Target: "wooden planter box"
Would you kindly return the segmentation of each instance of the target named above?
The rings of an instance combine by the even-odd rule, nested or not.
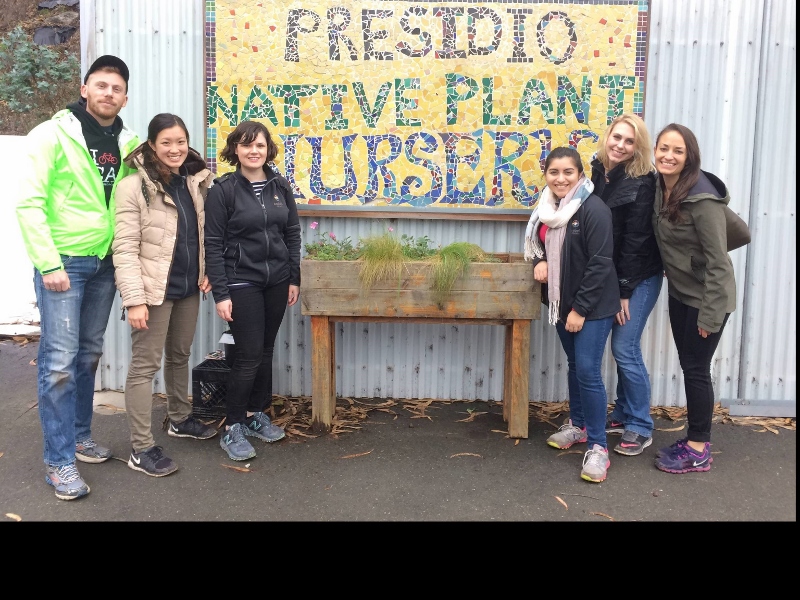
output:
[[[300,297],[302,314],[311,317],[312,333],[312,426],[317,433],[329,431],[335,408],[335,385],[334,321],[412,322],[435,323],[489,324],[506,326],[506,344],[504,374],[504,417],[509,423],[509,436],[519,438],[528,438],[528,376],[531,320],[539,319],[541,312],[540,285],[534,280],[532,265],[523,260],[522,254],[503,254],[504,263],[473,263],[467,273],[456,281],[452,291],[439,305],[431,288],[430,270],[426,264],[413,262],[406,265],[399,280],[378,282],[371,289],[363,290],[358,276],[360,263],[353,261],[331,261],[301,260],[302,285]]]

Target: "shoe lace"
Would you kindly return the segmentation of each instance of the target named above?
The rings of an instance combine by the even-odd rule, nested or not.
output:
[[[85,450],[89,450],[95,448],[97,445],[92,438],[89,438],[78,444],[78,445],[82,446]]]
[[[575,431],[576,432],[581,432],[581,428],[577,427],[570,422],[566,423],[559,428],[559,431],[571,433],[574,429]]]
[[[60,481],[65,484],[68,484],[80,479],[80,475],[75,465],[73,464],[64,465],[64,466],[56,468],[56,473]]]
[[[237,443],[241,442],[245,439],[241,424],[235,423],[227,432],[227,437],[228,435],[232,443]]]
[[[601,450],[596,449],[592,449],[587,451],[584,456],[583,465],[585,468],[587,465],[592,466],[605,467],[605,463],[606,453]]]
[[[154,462],[158,462],[160,460],[164,457],[163,452],[163,448],[160,446],[155,446],[146,452],[146,453]]]

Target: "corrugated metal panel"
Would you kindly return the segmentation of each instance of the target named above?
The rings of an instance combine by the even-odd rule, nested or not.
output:
[[[720,176],[730,187],[733,208],[752,224],[753,244],[733,253],[739,299],[715,358],[713,373],[718,398],[782,399],[796,401],[795,364],[796,320],[795,316],[796,190],[793,177],[796,152],[791,138],[778,133],[794,130],[796,104],[795,3],[778,0],[731,2],[724,0],[652,0],[645,119],[654,136],[667,122],[678,121],[695,131],[703,152],[703,168]],[[502,396],[503,331],[500,327],[480,326],[459,327],[438,325],[340,324],[337,330],[337,393],[344,396],[413,398],[418,397],[494,400]],[[158,112],[176,112],[187,122],[195,147],[203,145],[203,2],[199,0],[123,0],[84,0],[81,9],[85,67],[99,54],[118,53],[131,67],[131,103],[122,117],[143,136],[149,119]],[[326,217],[302,220],[304,242],[325,230],[356,239],[394,226],[397,235],[425,236],[442,245],[458,240],[472,241],[491,251],[519,251],[525,223],[446,220],[384,220]],[[685,400],[681,371],[670,332],[665,286],[643,336],[643,354],[652,378],[653,405],[684,406]],[[288,310],[276,342],[274,392],[310,395],[310,329],[298,306]],[[543,320],[532,324],[530,400],[566,400],[565,358],[554,330]],[[116,304],[106,340],[102,386],[122,390],[130,351],[129,333]],[[224,326],[209,300],[202,305],[191,365],[215,348]],[[615,398],[616,374],[609,351],[603,368],[610,399]],[[308,227],[312,220],[320,222],[317,231]]]
[[[773,0],[768,3],[764,27],[756,134],[751,145],[755,149],[750,219],[753,241],[748,250],[747,283],[744,316],[746,322],[742,356],[742,384],[738,399],[770,401],[777,405],[795,406],[796,400],[796,207],[796,135],[787,133],[796,131],[796,2]]]
[[[651,11],[645,120],[654,138],[661,129],[670,122],[678,122],[690,128],[696,134],[702,153],[702,168],[717,175],[728,185],[731,195],[731,207],[745,219],[749,219],[752,165],[755,150],[761,147],[753,143],[756,122],[763,1],[733,2],[722,0],[685,0],[676,2],[652,2]],[[643,342],[643,350],[652,381],[653,405],[685,405],[683,378],[670,332],[665,284],[659,301],[650,318]],[[715,391],[718,398],[736,398],[738,393],[739,361],[742,335],[746,248],[731,253],[737,281],[737,308],[728,321],[712,366]]]
[[[115,54],[124,60],[130,69],[129,102],[120,115],[125,123],[145,139],[150,118],[159,113],[168,112],[180,115],[189,130],[191,145],[204,154],[204,128],[203,29],[204,21],[203,2],[196,0],[173,0],[166,2],[156,0],[84,0],[81,4],[82,30],[82,73],[101,54]],[[105,349],[96,384],[104,389],[124,390],[130,356],[130,326],[120,320],[121,304],[117,296],[105,340]],[[217,349],[217,341],[225,327],[217,317],[211,298],[202,304],[192,354],[191,367],[201,361],[207,352]],[[162,372],[156,374],[156,392],[163,392]]]

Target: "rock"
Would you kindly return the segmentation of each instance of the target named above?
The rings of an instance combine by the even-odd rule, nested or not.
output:
[[[44,19],[42,25],[52,27],[79,27],[79,23],[80,17],[79,13],[72,11],[67,11],[49,16]]]
[[[34,43],[42,45],[57,45],[65,42],[76,32],[76,27],[40,27],[34,32],[33,39]]]
[[[51,9],[56,6],[61,5],[70,7],[75,6],[79,4],[79,0],[46,0],[39,3],[38,6],[39,9]]]

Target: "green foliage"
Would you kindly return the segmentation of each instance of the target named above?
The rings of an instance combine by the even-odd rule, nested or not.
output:
[[[362,241],[361,265],[359,272],[359,277],[363,287],[367,289],[371,288],[376,281],[395,279],[399,279],[402,272],[402,266],[406,259],[402,243],[394,236],[387,234],[369,237]]]
[[[434,299],[441,306],[452,289],[454,284],[467,270],[471,262],[486,262],[489,257],[478,245],[466,242],[454,242],[442,248],[431,258]]]
[[[47,46],[37,44],[18,26],[0,39],[0,65],[4,65],[0,72],[0,99],[12,112],[29,114],[40,122],[62,108],[59,104],[63,86],[79,76],[80,66],[77,58],[58,51]]]
[[[417,239],[404,233],[401,237],[401,243],[403,256],[409,260],[424,260],[434,255],[438,250],[430,247],[432,242],[427,236]]]
[[[396,279],[400,281],[405,264],[409,262],[425,262],[432,272],[432,287],[436,301],[441,307],[455,283],[467,270],[471,262],[502,262],[498,258],[484,252],[478,245],[465,242],[456,242],[441,248],[431,248],[433,242],[426,236],[419,238],[403,234],[400,239],[390,233],[394,229],[390,228],[389,232],[365,238],[354,246],[349,238],[338,240],[334,234],[322,232],[318,241],[305,244],[306,258],[316,260],[360,260],[359,279],[363,289],[370,289],[376,282]],[[310,227],[315,230],[318,224],[313,222]]]
[[[360,257],[361,250],[358,245],[354,246],[350,237],[340,240],[334,235],[324,231],[320,236],[319,240],[305,244],[306,258],[317,260],[323,260],[327,261],[336,260],[356,260]]]

